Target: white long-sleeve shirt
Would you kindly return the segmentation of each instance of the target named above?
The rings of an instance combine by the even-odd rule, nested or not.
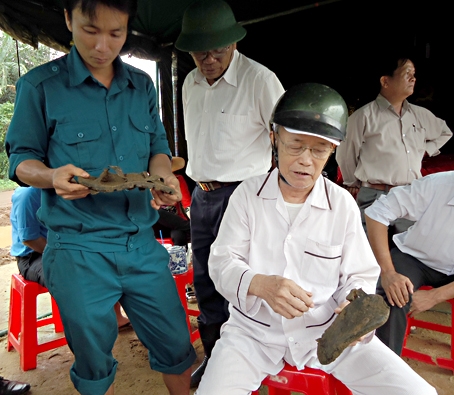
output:
[[[289,351],[294,361],[301,367],[316,353],[317,340],[334,319],[334,309],[345,300],[351,289],[360,287],[367,293],[374,293],[380,270],[361,225],[360,214],[356,203],[349,192],[320,176],[292,225],[278,183],[278,173],[275,169],[265,183],[266,175],[247,180],[239,186],[231,197],[216,240],[212,246],[209,261],[210,275],[217,289],[230,303],[230,317],[225,328],[229,331],[236,327],[246,331],[263,345],[263,351],[273,360],[278,361]],[[305,290],[312,293],[315,306],[299,318],[287,319],[275,313],[263,299],[248,294],[249,285],[254,275],[258,274],[279,275],[293,280]]]
[[[393,188],[387,195],[383,195],[364,211],[369,217],[387,226],[397,218],[404,218],[417,222],[406,231],[392,236],[397,248],[419,260],[429,267],[447,275],[454,275],[454,171],[450,171],[432,174],[413,181],[410,185]]]
[[[184,82],[182,95],[186,137],[188,149],[188,158],[187,175],[197,182],[216,181],[228,182],[241,181],[250,177],[266,173],[271,166],[270,120],[274,106],[285,90],[275,74],[264,66],[235,51],[232,60],[225,74],[210,86],[199,70],[195,69],[189,73]]]

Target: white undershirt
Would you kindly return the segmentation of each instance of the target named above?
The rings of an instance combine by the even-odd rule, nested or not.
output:
[[[294,203],[284,202],[288,212],[290,220],[290,224],[294,224],[293,223],[299,212],[304,204],[305,203],[292,204]]]

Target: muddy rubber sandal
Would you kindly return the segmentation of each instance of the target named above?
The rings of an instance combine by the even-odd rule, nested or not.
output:
[[[326,365],[333,362],[343,351],[347,347],[353,342],[375,329],[383,325],[388,320],[390,309],[384,300],[382,296],[374,294],[367,294],[361,289],[353,289],[347,297],[350,302],[338,315],[330,326],[326,329],[321,338],[317,339],[318,344],[317,351],[317,355],[321,364]]]
[[[163,179],[156,175],[150,175],[146,172],[138,173],[131,173],[125,174],[119,166],[109,166],[97,177],[90,176],[89,178],[84,178],[75,176],[74,179],[76,182],[89,188],[91,194],[96,194],[100,192],[105,192],[105,193],[124,190],[128,190],[138,188],[142,190],[151,189],[162,191],[169,194],[174,194],[176,193],[174,189],[164,184]],[[112,169],[115,173],[110,172],[109,169]]]

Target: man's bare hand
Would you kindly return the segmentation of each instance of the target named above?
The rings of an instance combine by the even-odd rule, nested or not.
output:
[[[275,312],[289,319],[302,316],[309,308],[314,307],[312,299],[312,293],[308,292],[303,289],[292,280],[276,275],[268,275],[256,274],[252,280],[249,289],[249,293],[257,296],[265,300]]]
[[[73,200],[83,198],[87,196],[90,192],[89,188],[74,182],[72,180],[74,176],[88,178],[89,174],[85,171],[73,165],[70,164],[54,169],[52,179],[52,183],[55,190],[58,195],[65,199],[69,200]]]
[[[356,198],[357,195],[359,191],[359,188],[357,187],[346,187],[346,188],[350,193],[352,196]]]
[[[164,183],[168,186],[173,188],[176,192],[175,194],[169,194],[162,191],[155,190],[151,190],[154,199],[151,201],[151,205],[154,209],[158,210],[161,206],[166,205],[173,205],[178,202],[182,200],[182,195],[180,189],[179,181],[173,173],[164,178]]]
[[[439,302],[435,297],[435,289],[429,290],[419,290],[415,292],[412,296],[412,302],[410,308],[410,315],[414,315],[427,310],[431,308]]]
[[[413,285],[409,278],[400,274],[395,271],[389,271],[385,272],[382,272],[380,278],[382,286],[386,293],[389,302],[392,306],[396,305],[401,308],[409,302],[409,295],[413,293]]]

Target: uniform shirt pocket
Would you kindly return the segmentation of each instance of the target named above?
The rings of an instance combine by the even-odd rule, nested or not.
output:
[[[70,123],[60,124],[56,126],[55,133],[49,147],[49,151],[55,150],[54,154],[62,164],[70,163],[87,171],[89,171],[105,167],[107,158],[106,155],[106,145],[101,143],[102,131],[101,125],[95,121],[88,121],[81,123]],[[57,143],[59,147],[55,147],[52,143],[59,140],[62,143]],[[48,156],[53,157],[50,153]]]
[[[139,115],[134,114],[130,114],[129,117],[132,126],[134,142],[136,152],[139,158],[145,158],[150,156],[150,149],[152,141],[152,136],[154,131],[152,127],[150,117],[146,117]]]

